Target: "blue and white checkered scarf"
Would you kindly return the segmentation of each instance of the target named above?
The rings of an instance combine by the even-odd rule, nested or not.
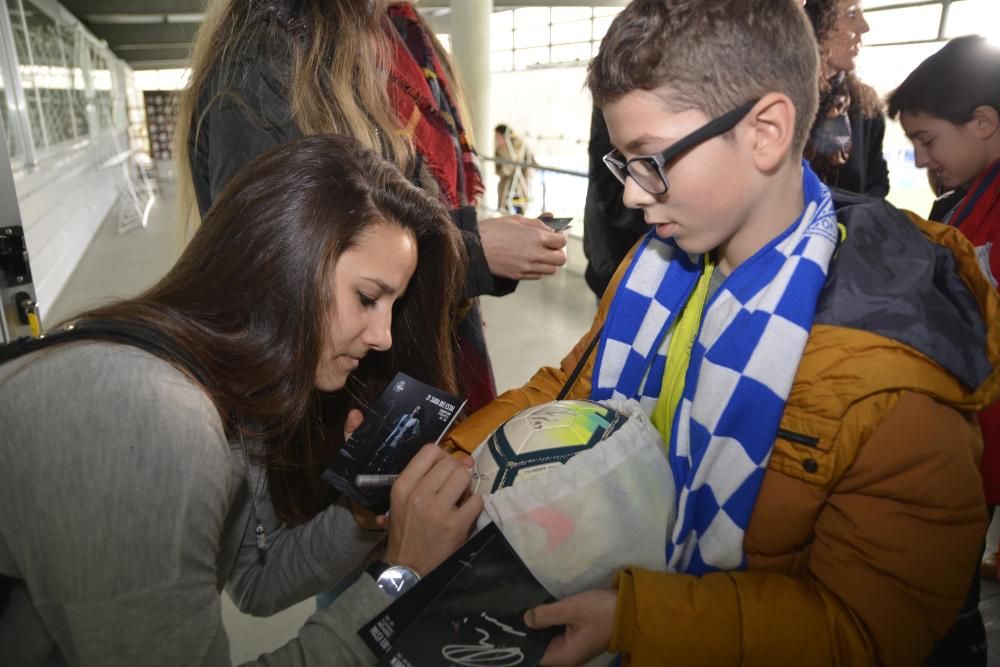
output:
[[[805,162],[803,181],[805,209],[798,221],[734,270],[708,302],[691,354],[683,395],[672,426],[669,458],[677,489],[677,520],[666,549],[668,570],[696,574],[744,567],[743,540],[769,459],[777,430],[813,321],[816,305],[839,236],[830,193]],[[635,398],[651,415],[662,386],[672,324],[690,296],[703,270],[703,258],[690,256],[671,242],[661,240],[651,231],[638,250],[612,301],[600,343],[591,392],[591,399]]]

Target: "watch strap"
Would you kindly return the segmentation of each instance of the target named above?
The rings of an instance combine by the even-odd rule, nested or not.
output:
[[[372,577],[377,582],[382,573],[391,566],[386,562],[381,560],[373,560],[366,568],[366,570]]]

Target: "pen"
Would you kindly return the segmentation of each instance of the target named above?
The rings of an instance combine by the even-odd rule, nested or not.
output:
[[[356,474],[354,481],[357,488],[372,488],[387,487],[392,485],[400,475],[398,474]],[[478,476],[474,467],[469,469],[470,475],[477,480]]]
[[[391,486],[399,476],[398,474],[359,474],[355,476],[355,486],[359,488],[374,488]]]
[[[394,483],[400,474],[357,474],[354,480],[356,488],[382,488],[390,486]],[[434,443],[436,447],[441,441],[452,425],[457,417],[464,407],[468,400],[464,400],[459,406]]]

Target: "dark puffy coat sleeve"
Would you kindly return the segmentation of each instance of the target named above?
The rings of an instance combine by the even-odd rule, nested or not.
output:
[[[852,150],[847,161],[837,173],[834,182],[827,184],[847,191],[877,198],[886,198],[890,188],[888,166],[883,154],[883,144],[885,132],[885,117],[881,113],[873,117],[866,117],[858,110],[851,113]]]
[[[594,107],[592,114],[590,139],[588,148],[589,162],[589,178],[584,211],[584,251],[588,261],[585,276],[587,284],[598,297],[602,296],[618,266],[634,244],[648,229],[642,211],[627,208],[622,201],[623,186],[603,164],[603,156],[613,149],[601,109]]]
[[[464,287],[464,297],[468,299],[475,298],[482,295],[503,296],[515,291],[518,281],[491,274],[481,242],[475,208],[471,206],[465,206],[451,211],[452,220],[460,230],[468,259]]]
[[[275,67],[254,62],[248,63],[245,71],[236,75],[238,84],[222,85],[218,73],[213,77],[202,94],[196,120],[189,139],[189,151],[192,174],[199,210],[203,216],[234,175],[249,162],[266,151],[302,136],[292,119],[284,90],[281,72]]]

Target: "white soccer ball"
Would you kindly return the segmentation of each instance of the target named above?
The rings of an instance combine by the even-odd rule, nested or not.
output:
[[[627,415],[605,405],[590,400],[562,400],[531,407],[519,413],[500,426],[473,454],[475,461],[473,488],[477,494],[486,495],[513,485],[516,481],[531,478],[564,463],[578,453],[591,448],[615,432],[628,419]]]

